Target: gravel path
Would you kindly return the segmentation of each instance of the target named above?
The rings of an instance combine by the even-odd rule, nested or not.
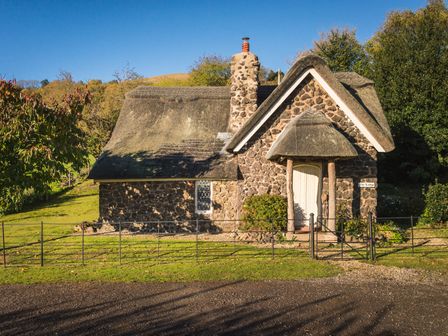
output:
[[[332,278],[303,281],[221,282],[191,283],[94,283],[39,285],[12,285],[0,286],[0,335],[7,335],[238,335],[448,335],[448,283],[442,278],[427,273],[362,264],[355,262],[345,262],[340,265],[350,270],[346,274]]]

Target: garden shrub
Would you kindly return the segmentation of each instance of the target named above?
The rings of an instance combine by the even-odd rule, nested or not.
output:
[[[394,244],[398,244],[406,242],[409,238],[408,233],[403,229],[398,226],[394,223],[390,221],[386,223],[380,224],[375,225],[375,233],[377,244],[382,245],[386,245],[396,243]]]
[[[244,221],[243,229],[247,230],[251,230],[255,229],[260,230],[270,230],[274,227],[274,230],[285,230],[287,225],[287,200],[283,196],[265,194],[263,195],[257,195],[249,196],[245,201],[243,205],[243,223]]]
[[[375,239],[379,245],[383,245],[395,243],[405,243],[408,239],[408,235],[406,231],[402,229],[393,222],[389,222],[380,224],[376,222],[374,226],[375,234]],[[339,224],[339,231],[341,231],[343,226],[343,230],[346,235],[351,236],[358,239],[366,239],[368,236],[368,223],[367,219],[360,218],[356,217],[348,220],[340,221]]]
[[[378,217],[398,217],[396,216],[404,217],[412,215],[418,216],[423,212],[424,206],[424,196],[422,192],[423,186],[418,184],[394,185],[386,183],[378,183],[378,196],[377,213]]]
[[[448,184],[444,184],[436,183],[437,184],[430,185],[428,189],[424,194],[425,198],[425,207],[421,222],[425,224],[435,225],[436,226],[440,224],[448,222]]]
[[[357,217],[349,219],[343,219],[339,220],[338,225],[339,226],[338,231],[342,231],[343,230],[346,235],[352,236],[359,239],[363,238],[367,236],[368,226],[367,220]]]

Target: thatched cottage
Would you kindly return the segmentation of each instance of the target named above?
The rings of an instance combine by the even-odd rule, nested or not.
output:
[[[257,194],[279,194],[288,198],[289,217],[288,232],[303,227],[310,214],[329,219],[329,227],[334,227],[334,218],[340,213],[366,216],[368,212],[375,212],[377,201],[377,153],[394,150],[394,142],[372,81],[353,72],[333,73],[321,58],[311,54],[298,58],[278,86],[260,86],[258,78],[260,66],[257,56],[250,52],[248,40],[244,39],[242,52],[233,56],[231,63],[231,82],[229,87],[175,87],[169,88],[142,86],[128,93],[110,140],[90,172],[89,177],[100,183],[100,215],[102,220],[121,221],[178,220],[205,218],[220,221],[240,219],[244,198]]]

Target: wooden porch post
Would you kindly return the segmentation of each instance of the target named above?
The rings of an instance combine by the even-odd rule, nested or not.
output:
[[[292,159],[287,159],[286,184],[287,182],[287,192],[288,214],[288,218],[287,229],[288,233],[292,234],[295,230],[295,221],[294,204],[293,181],[293,163]]]
[[[333,231],[336,231],[336,177],[335,160],[328,160],[328,174],[329,192],[328,215],[329,216],[328,221],[328,228]]]

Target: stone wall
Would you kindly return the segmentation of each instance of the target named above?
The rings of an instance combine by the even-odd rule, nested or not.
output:
[[[230,231],[238,226],[238,221],[240,217],[240,207],[239,198],[238,181],[215,181],[213,184],[213,210],[211,216],[212,219],[216,221],[215,224],[226,231]]]
[[[107,221],[140,221],[163,220],[186,220],[194,218],[195,212],[195,205],[194,196],[195,188],[194,181],[177,181],[175,182],[138,182],[116,183],[100,183],[99,194],[99,198],[100,202],[99,206],[101,219]]]
[[[368,211],[376,211],[376,189],[359,190],[358,183],[362,181],[369,181],[376,182],[376,150],[360,132],[358,128],[344,114],[337,105],[310,75],[303,82],[261,128],[243,149],[238,158],[240,169],[244,179],[239,182],[242,203],[247,196],[265,193],[278,194],[286,197],[286,166],[265,159],[267,152],[278,135],[292,118],[310,108],[321,111],[333,122],[335,127],[349,139],[359,153],[358,158],[336,162],[337,188],[337,207],[340,213],[346,213],[350,215],[367,215]],[[323,194],[328,194],[328,176],[325,168],[323,174]],[[324,201],[323,208],[323,215],[327,210],[327,205]],[[326,167],[326,161],[322,165]]]
[[[213,198],[211,215],[199,215],[195,213],[195,181],[177,181],[175,182],[137,182],[115,183],[100,183],[99,194],[100,219],[104,221],[141,222],[160,220],[166,221],[202,219],[212,219],[217,221],[212,224],[226,231],[231,231],[237,223],[235,222],[239,217],[238,186],[236,181],[212,181],[212,192]]]
[[[230,103],[231,107],[229,123],[229,130],[232,132],[236,132],[257,109],[257,98],[259,82],[258,77],[260,66],[260,64],[256,55],[250,52],[242,52],[233,56],[231,62],[231,88],[230,86],[231,99]]]

